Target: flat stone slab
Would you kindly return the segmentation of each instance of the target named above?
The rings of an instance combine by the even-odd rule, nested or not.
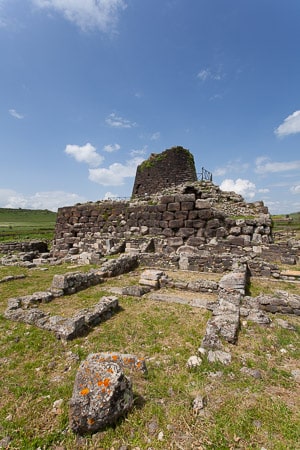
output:
[[[284,276],[299,277],[300,279],[300,271],[292,270],[285,270],[287,271],[283,271],[282,270],[281,275]]]
[[[196,298],[188,298],[169,294],[155,293],[151,293],[146,297],[152,300],[165,302],[170,303],[176,303],[188,305],[194,307],[207,309],[211,310],[214,308],[215,302],[213,302],[209,299],[205,299],[194,297]]]

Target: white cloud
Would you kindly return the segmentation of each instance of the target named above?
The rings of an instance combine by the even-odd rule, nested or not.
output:
[[[160,138],[160,132],[155,132],[155,134],[154,132],[150,138],[151,140],[156,141],[154,140],[159,140]]]
[[[89,169],[89,179],[94,182],[104,186],[118,186],[124,184],[125,178],[134,177],[136,173],[136,169],[139,164],[143,161],[143,158],[135,157],[125,163],[127,164],[115,163],[111,164],[108,168],[103,168]]]
[[[261,188],[260,190],[259,188],[257,192],[259,193],[263,193],[263,194],[271,192],[270,191],[270,189],[266,188]]]
[[[260,157],[256,159],[256,165],[255,172],[260,174],[269,173],[274,173],[287,171],[298,170],[300,169],[300,160],[284,162],[273,162],[267,157]]]
[[[131,128],[137,126],[137,124],[126,119],[116,115],[115,113],[111,113],[105,120],[106,124],[114,128]]]
[[[275,129],[274,133],[279,137],[287,136],[288,135],[293,134],[300,133],[300,110],[297,110],[286,118],[283,122],[279,127]]]
[[[73,205],[80,202],[84,202],[87,200],[85,198],[76,194],[60,191],[38,192],[32,195],[27,195],[8,189],[0,189],[0,207],[11,208],[41,209],[46,209],[50,210],[55,211],[60,207],[66,206]]]
[[[299,185],[293,186],[291,187],[290,191],[294,194],[300,194],[300,183]]]
[[[32,2],[36,7],[52,10],[62,14],[68,20],[74,23],[84,31],[87,31],[93,29],[98,29],[103,32],[109,32],[114,31],[118,20],[119,13],[126,8],[126,4],[124,0],[32,0]]]
[[[75,160],[79,162],[83,162],[88,164],[92,167],[96,167],[100,165],[104,159],[103,156],[99,155],[96,151],[95,147],[89,143],[86,144],[82,146],[74,145],[67,145],[65,149],[65,153],[75,158]]]
[[[109,192],[106,192],[103,198],[105,199],[103,200],[107,200],[119,198],[118,197],[117,195],[112,193],[108,191]]]
[[[220,189],[224,191],[233,191],[241,195],[246,198],[250,199],[254,197],[256,192],[256,188],[255,184],[250,181],[250,180],[238,178],[235,181],[231,179],[224,179],[220,186]]]
[[[19,113],[14,109],[10,109],[9,112],[10,115],[15,118],[20,120],[24,118],[24,115],[23,115]]]
[[[112,153],[112,152],[120,150],[121,146],[118,144],[108,144],[103,147],[103,149],[105,152]]]

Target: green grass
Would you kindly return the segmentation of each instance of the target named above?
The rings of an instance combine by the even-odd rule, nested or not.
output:
[[[18,209],[0,208],[0,242],[11,241],[22,241],[30,239],[35,239],[52,240],[54,235],[54,231],[57,214],[48,210],[38,210]]]
[[[28,325],[8,321],[2,317],[8,300],[12,296],[29,294],[49,287],[54,274],[78,270],[66,265],[48,267],[48,271],[27,269],[16,267],[0,267],[0,279],[10,274],[25,274],[26,278],[0,284],[0,373],[1,385],[0,408],[0,440],[7,435],[11,437],[10,449],[54,449],[59,446],[65,449],[118,449],[122,445],[127,445],[129,450],[136,448],[161,450],[176,449],[260,449],[264,447],[270,450],[296,449],[300,440],[299,395],[299,387],[289,373],[299,362],[299,318],[282,316],[297,327],[297,331],[284,330],[274,321],[271,327],[261,327],[250,322],[241,328],[238,346],[230,346],[233,358],[231,366],[223,366],[219,363],[209,364],[205,357],[200,368],[192,370],[186,368],[187,358],[197,353],[210,313],[206,311],[176,304],[158,303],[145,298],[119,296],[120,310],[112,318],[93,329],[88,335],[65,344],[59,341],[50,333]],[[128,374],[133,380],[135,402],[133,410],[114,427],[109,427],[94,436],[77,437],[68,430],[68,402],[71,396],[75,375],[80,363],[88,354],[99,351],[119,351],[145,357],[148,369],[148,376],[135,373]],[[76,310],[93,305],[107,292],[110,284],[121,287],[139,281],[139,271],[135,274],[127,274],[73,295],[63,297],[41,307],[53,314],[73,314]],[[194,416],[191,405],[193,400],[198,394],[207,396],[207,404],[204,415]],[[262,378],[257,380],[239,372],[244,365],[261,371]],[[52,404],[59,399],[63,400],[61,411],[56,415]],[[283,347],[287,353],[280,352]]]

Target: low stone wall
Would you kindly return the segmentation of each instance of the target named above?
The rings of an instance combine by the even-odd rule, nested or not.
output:
[[[283,291],[278,291],[275,295],[271,296],[262,294],[255,298],[246,296],[243,301],[243,306],[251,309],[255,308],[265,312],[287,314],[292,314],[300,316],[300,295],[293,294]]]
[[[49,290],[34,293],[30,295],[8,299],[8,306],[4,314],[6,318],[13,320],[27,323],[54,332],[59,339],[69,340],[74,338],[87,331],[88,327],[94,326],[111,315],[112,311],[116,309],[118,305],[118,301],[115,297],[103,298],[95,307],[83,310],[79,312],[70,318],[66,318],[58,316],[51,316],[36,308],[39,303],[47,303],[51,301],[56,297],[73,294],[78,291],[103,282],[104,277],[120,275],[136,268],[138,263],[135,256],[124,255],[117,259],[109,261],[97,270],[93,269],[86,273],[80,272],[72,272],[61,275],[55,275]]]
[[[54,275],[50,291],[56,295],[68,295],[76,293],[77,291],[85,289],[91,286],[99,284],[103,282],[103,278],[97,270],[91,270],[87,273],[79,272],[72,272],[60,275]]]
[[[3,315],[8,319],[29,324],[45,330],[53,332],[57,338],[66,341],[79,337],[88,332],[90,328],[95,326],[111,317],[111,316],[118,306],[118,299],[115,297],[102,297],[100,301],[94,307],[85,309],[78,312],[73,316],[69,318],[58,316],[52,316],[44,312],[37,308],[29,307],[36,303],[33,298],[29,299],[28,296],[10,299],[8,303],[8,307]]]
[[[32,252],[45,253],[49,252],[48,245],[46,242],[42,241],[26,241],[22,242],[10,242],[0,243],[0,253],[4,253],[27,252]]]

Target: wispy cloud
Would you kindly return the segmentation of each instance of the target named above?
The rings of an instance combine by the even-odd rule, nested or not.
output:
[[[237,193],[248,199],[252,199],[255,195],[256,191],[256,185],[252,182],[249,180],[239,178],[235,180],[231,179],[224,179],[220,186],[220,189],[224,191],[232,191]]]
[[[9,109],[9,111],[8,111],[11,116],[19,120],[24,119],[24,115],[23,115],[19,113],[14,109]]]
[[[154,141],[159,140],[161,135],[160,132],[156,132],[152,134],[150,138],[153,142]]]
[[[124,184],[126,178],[135,176],[137,167],[143,160],[143,158],[135,157],[128,161],[124,164],[116,162],[112,164],[107,168],[103,168],[89,169],[89,179],[94,182],[104,186],[119,186]]]
[[[53,10],[61,14],[69,21],[76,24],[81,30],[86,31],[96,29],[106,33],[115,31],[120,12],[124,10],[127,6],[125,0],[31,0],[33,4],[39,8]]]
[[[300,110],[297,110],[286,118],[287,119],[284,119],[283,123],[276,128],[274,132],[278,137],[283,137],[288,135],[300,133]]]
[[[275,173],[288,171],[299,170],[300,168],[300,160],[284,162],[273,162],[267,157],[260,157],[256,159],[256,165],[255,172],[260,174],[271,173]]]
[[[243,163],[239,160],[234,160],[236,161],[229,161],[225,166],[221,167],[218,168],[214,170],[214,176],[223,176],[232,173],[236,173],[240,174],[246,171],[249,167],[249,163]]]
[[[11,208],[43,209],[55,211],[60,207],[71,205],[81,202],[85,202],[87,199],[74,193],[60,191],[38,192],[34,194],[30,195],[26,195],[22,194],[10,189],[0,189],[0,207]]]
[[[97,152],[95,147],[89,143],[86,144],[82,146],[76,145],[72,145],[68,144],[65,149],[65,153],[69,155],[70,156],[74,157],[77,162],[82,162],[86,163],[90,166],[92,167],[96,167],[100,165],[104,159],[103,156],[99,155]]]
[[[110,153],[117,151],[121,149],[121,146],[118,144],[107,144],[109,145],[105,145],[103,148],[104,151]]]
[[[220,71],[213,71],[209,68],[203,68],[198,72],[197,77],[199,79],[203,82],[210,80],[213,80],[218,81],[222,79],[223,77],[223,76]]]
[[[117,115],[115,113],[111,113],[105,120],[106,124],[114,128],[132,128],[138,125],[136,123]]]
[[[134,158],[137,156],[141,156],[146,154],[147,152],[148,147],[146,144],[143,148],[139,149],[133,149],[130,151],[130,155]]]

